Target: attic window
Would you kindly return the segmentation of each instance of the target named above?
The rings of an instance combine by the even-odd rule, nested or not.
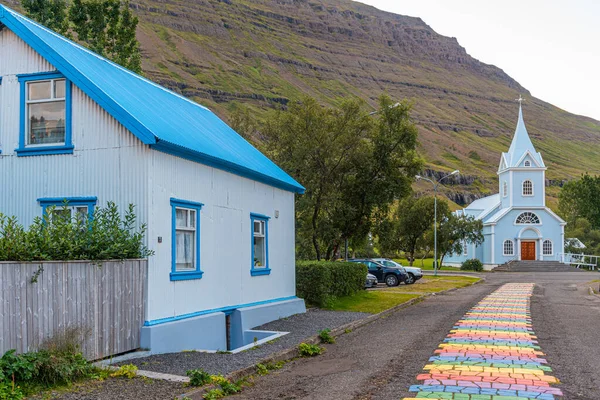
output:
[[[531,162],[528,160],[527,159],[524,163],[525,168],[526,167],[530,167],[531,166]]]
[[[516,220],[516,224],[540,224],[540,221],[539,217],[535,214],[531,212],[524,212],[518,216]]]
[[[59,72],[45,72],[47,73],[23,74],[18,76],[20,86],[20,116],[19,147],[15,150],[18,156],[27,156],[61,154],[73,154],[73,148],[71,134],[71,82]]]

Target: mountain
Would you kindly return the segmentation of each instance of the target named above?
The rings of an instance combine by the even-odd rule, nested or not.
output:
[[[600,173],[597,161],[600,155],[600,121],[572,114],[534,97],[523,87],[499,68],[474,59],[456,40],[438,34],[420,19],[381,11],[373,7],[347,0],[132,0],[130,5],[140,18],[138,37],[142,45],[144,72],[149,78],[205,105],[227,120],[232,110],[243,104],[259,115],[272,108],[309,95],[328,105],[336,105],[343,97],[356,96],[375,106],[379,95],[384,91],[395,99],[409,99],[414,103],[413,116],[420,129],[420,151],[425,160],[429,176],[460,168],[461,175],[445,193],[459,205],[497,191],[497,169],[501,152],[507,150],[516,124],[518,107],[514,100],[521,94],[527,99],[524,108],[525,121],[535,146],[543,155],[548,168],[548,195],[555,198],[563,181],[579,176],[583,172]],[[417,190],[427,190],[428,186],[416,186]],[[15,6],[14,1],[7,1],[9,6]]]

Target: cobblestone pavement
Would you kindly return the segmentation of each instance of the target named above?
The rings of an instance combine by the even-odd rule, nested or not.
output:
[[[424,368],[425,373],[418,375],[417,379],[422,384],[410,386],[410,392],[416,392],[415,396],[403,400],[430,399],[492,400],[534,399],[543,400],[553,400],[562,394],[560,389],[550,385],[559,383],[555,377],[549,374],[553,370],[549,367],[532,329],[529,299],[532,295],[534,284],[524,283],[514,283],[505,285],[480,301],[456,324]]]

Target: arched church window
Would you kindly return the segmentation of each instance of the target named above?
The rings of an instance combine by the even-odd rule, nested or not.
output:
[[[543,255],[552,255],[553,253],[553,244],[551,240],[545,240],[543,243]]]
[[[524,212],[518,216],[516,220],[516,224],[540,224],[540,222],[539,217],[535,214],[531,212]]]
[[[524,166],[526,167],[530,167],[531,166],[531,162],[528,160],[524,162]]]
[[[528,180],[526,180],[523,182],[522,189],[522,195],[525,196],[532,196],[533,194],[533,185],[532,181]]]
[[[508,195],[508,186],[506,181],[504,181],[503,184],[503,197],[507,197]]]
[[[505,240],[503,244],[503,255],[506,256],[513,256],[514,254],[514,244],[512,240]]]

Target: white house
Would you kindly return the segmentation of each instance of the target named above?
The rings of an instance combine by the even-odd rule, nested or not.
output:
[[[498,172],[499,180],[499,193],[475,201],[466,208],[455,212],[459,215],[472,216],[483,221],[484,242],[478,246],[468,242],[464,247],[463,254],[450,256],[447,260],[448,265],[459,265],[467,259],[479,259],[489,269],[512,260],[560,261],[564,248],[564,221],[546,206],[545,181],[546,168],[542,156],[533,146],[524,123],[521,106],[519,108],[517,127],[509,150],[501,156]]]
[[[209,110],[115,64],[5,7],[0,5],[0,211],[17,217],[26,226],[48,206],[68,200],[73,213],[91,213],[94,207],[113,201],[123,210],[131,203],[136,205],[140,222],[147,224],[147,244],[156,254],[149,258],[146,313],[141,346],[157,353],[190,349],[223,350],[237,348],[267,334],[247,331],[263,323],[305,311],[304,301],[295,297],[295,240],[294,195],[303,192],[303,187],[241,137]]]

